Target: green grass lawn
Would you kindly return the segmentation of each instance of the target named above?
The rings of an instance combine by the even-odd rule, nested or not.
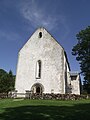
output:
[[[0,120],[90,120],[90,100],[83,100],[71,101],[67,101],[51,100],[24,100],[20,99],[22,100],[14,99],[2,99],[4,100],[0,100]]]

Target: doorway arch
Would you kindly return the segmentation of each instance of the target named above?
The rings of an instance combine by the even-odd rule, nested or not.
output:
[[[42,94],[44,92],[44,88],[42,84],[41,83],[38,83],[34,84],[31,88],[32,92],[38,94]]]

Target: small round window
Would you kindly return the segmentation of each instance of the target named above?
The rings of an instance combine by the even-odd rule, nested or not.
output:
[[[42,32],[39,32],[39,38],[42,38]]]

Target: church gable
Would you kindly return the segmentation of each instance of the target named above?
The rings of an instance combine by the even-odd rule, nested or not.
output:
[[[49,32],[45,31],[47,30],[43,28],[38,28],[32,35],[26,43],[22,48],[20,51],[26,50],[30,48],[32,49],[37,47],[39,49],[37,50],[42,49],[49,49],[52,44],[54,48],[55,47],[57,46],[59,48],[63,49],[61,45],[51,36]]]
[[[47,67],[49,63],[49,67],[51,64],[51,67],[56,67],[52,69],[58,69],[59,71],[60,67],[62,70],[62,65],[60,64],[64,64],[63,63],[59,61],[63,61],[64,50],[63,49],[51,35],[43,28],[39,28],[39,30],[38,28],[26,43],[20,51],[20,56],[24,58],[25,60],[26,65],[35,60],[35,62],[39,60],[43,60],[45,61],[44,64],[46,64]]]
[[[52,93],[52,92],[56,94],[58,93],[63,94],[67,93],[67,88],[70,83],[70,79],[69,74],[70,68],[66,54],[63,48],[44,28],[39,28],[34,32],[30,38],[22,48],[19,53],[19,55],[17,69],[16,81],[15,86],[16,90],[20,93],[24,93],[27,91],[31,91],[34,93]]]

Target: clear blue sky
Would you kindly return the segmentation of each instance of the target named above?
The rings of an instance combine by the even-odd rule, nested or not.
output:
[[[76,60],[74,56],[71,55],[72,48],[77,42],[76,35],[81,29],[85,29],[86,27],[90,25],[90,0],[0,0],[0,69],[3,69],[7,71],[12,70],[15,75],[16,73],[16,69],[18,54],[18,52],[20,49],[29,38],[31,35],[36,29],[37,28],[42,26],[45,27],[64,48],[67,54],[70,65],[72,71],[80,71],[79,64]]]

